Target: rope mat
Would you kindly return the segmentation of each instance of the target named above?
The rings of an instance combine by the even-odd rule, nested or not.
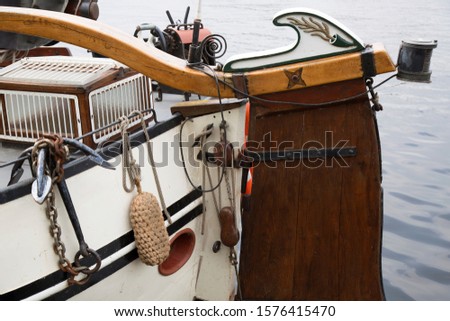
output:
[[[170,251],[169,238],[167,231],[165,227],[164,221],[158,201],[153,194],[146,192],[142,192],[135,196],[131,204],[130,211],[130,218],[135,237],[135,241],[139,256],[142,262],[152,266],[161,264],[168,256]]]

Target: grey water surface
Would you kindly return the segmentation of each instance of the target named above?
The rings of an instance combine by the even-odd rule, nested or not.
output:
[[[394,79],[377,89],[384,110],[377,114],[382,145],[384,201],[383,268],[384,286],[387,300],[450,300],[450,66],[450,0],[380,0],[376,1],[362,0],[323,0],[319,1],[285,0],[276,1],[270,0],[202,0],[201,21],[213,32],[224,36],[228,43],[228,51],[223,60],[235,54],[270,49],[288,45],[295,41],[295,32],[289,28],[275,27],[271,22],[274,14],[281,10],[296,7],[306,7],[319,10],[335,18],[354,32],[366,43],[382,42],[395,62],[401,40],[416,39],[438,40],[438,46],[433,53],[431,68],[433,72],[431,84],[407,83]],[[164,1],[133,0],[125,3],[119,0],[99,1],[101,11],[99,20],[131,34],[137,25],[144,22],[154,23],[162,29],[169,23],[165,10],[169,10],[175,20],[183,20],[187,5],[191,7],[190,20],[197,14],[197,1],[168,0]],[[376,84],[392,74],[375,77]]]

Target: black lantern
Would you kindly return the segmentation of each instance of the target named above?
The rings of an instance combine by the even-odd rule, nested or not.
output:
[[[410,41],[402,41],[402,44],[400,48],[398,59],[398,71],[397,78],[401,80],[427,83],[431,82],[430,78],[431,76],[430,65],[432,50],[437,47],[437,40],[432,41],[418,40],[414,40]]]

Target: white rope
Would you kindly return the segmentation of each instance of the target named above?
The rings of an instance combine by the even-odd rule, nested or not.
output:
[[[141,174],[140,167],[136,163],[136,161],[133,157],[129,137],[127,130],[129,123],[129,119],[125,116],[120,118],[121,122],[120,127],[122,138],[122,147],[123,151],[122,160],[122,185],[124,190],[128,193],[132,192],[136,186],[136,182],[140,182],[141,178]],[[127,179],[130,181],[128,186]],[[139,188],[138,186],[138,191],[141,192]]]
[[[161,204],[162,209],[164,214],[168,220],[169,224],[173,224],[171,217],[171,216],[168,211],[165,202],[164,197],[156,168],[155,161],[154,162],[153,152],[149,135],[148,133],[143,115],[138,111],[135,112],[135,114],[139,115],[141,120],[141,124],[146,140],[148,156],[149,161],[152,168],[154,178],[157,189]]]

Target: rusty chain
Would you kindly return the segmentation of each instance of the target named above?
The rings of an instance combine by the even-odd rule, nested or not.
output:
[[[52,178],[52,182],[55,183],[59,182],[63,179],[64,175],[64,171],[63,164],[67,160],[69,153],[68,147],[63,144],[63,140],[61,136],[57,135],[44,135],[44,137],[40,139],[34,144],[31,155],[32,159],[33,169],[37,167],[37,159],[38,151],[43,148],[47,148],[55,162],[54,171],[53,169],[52,173],[47,172]]]

